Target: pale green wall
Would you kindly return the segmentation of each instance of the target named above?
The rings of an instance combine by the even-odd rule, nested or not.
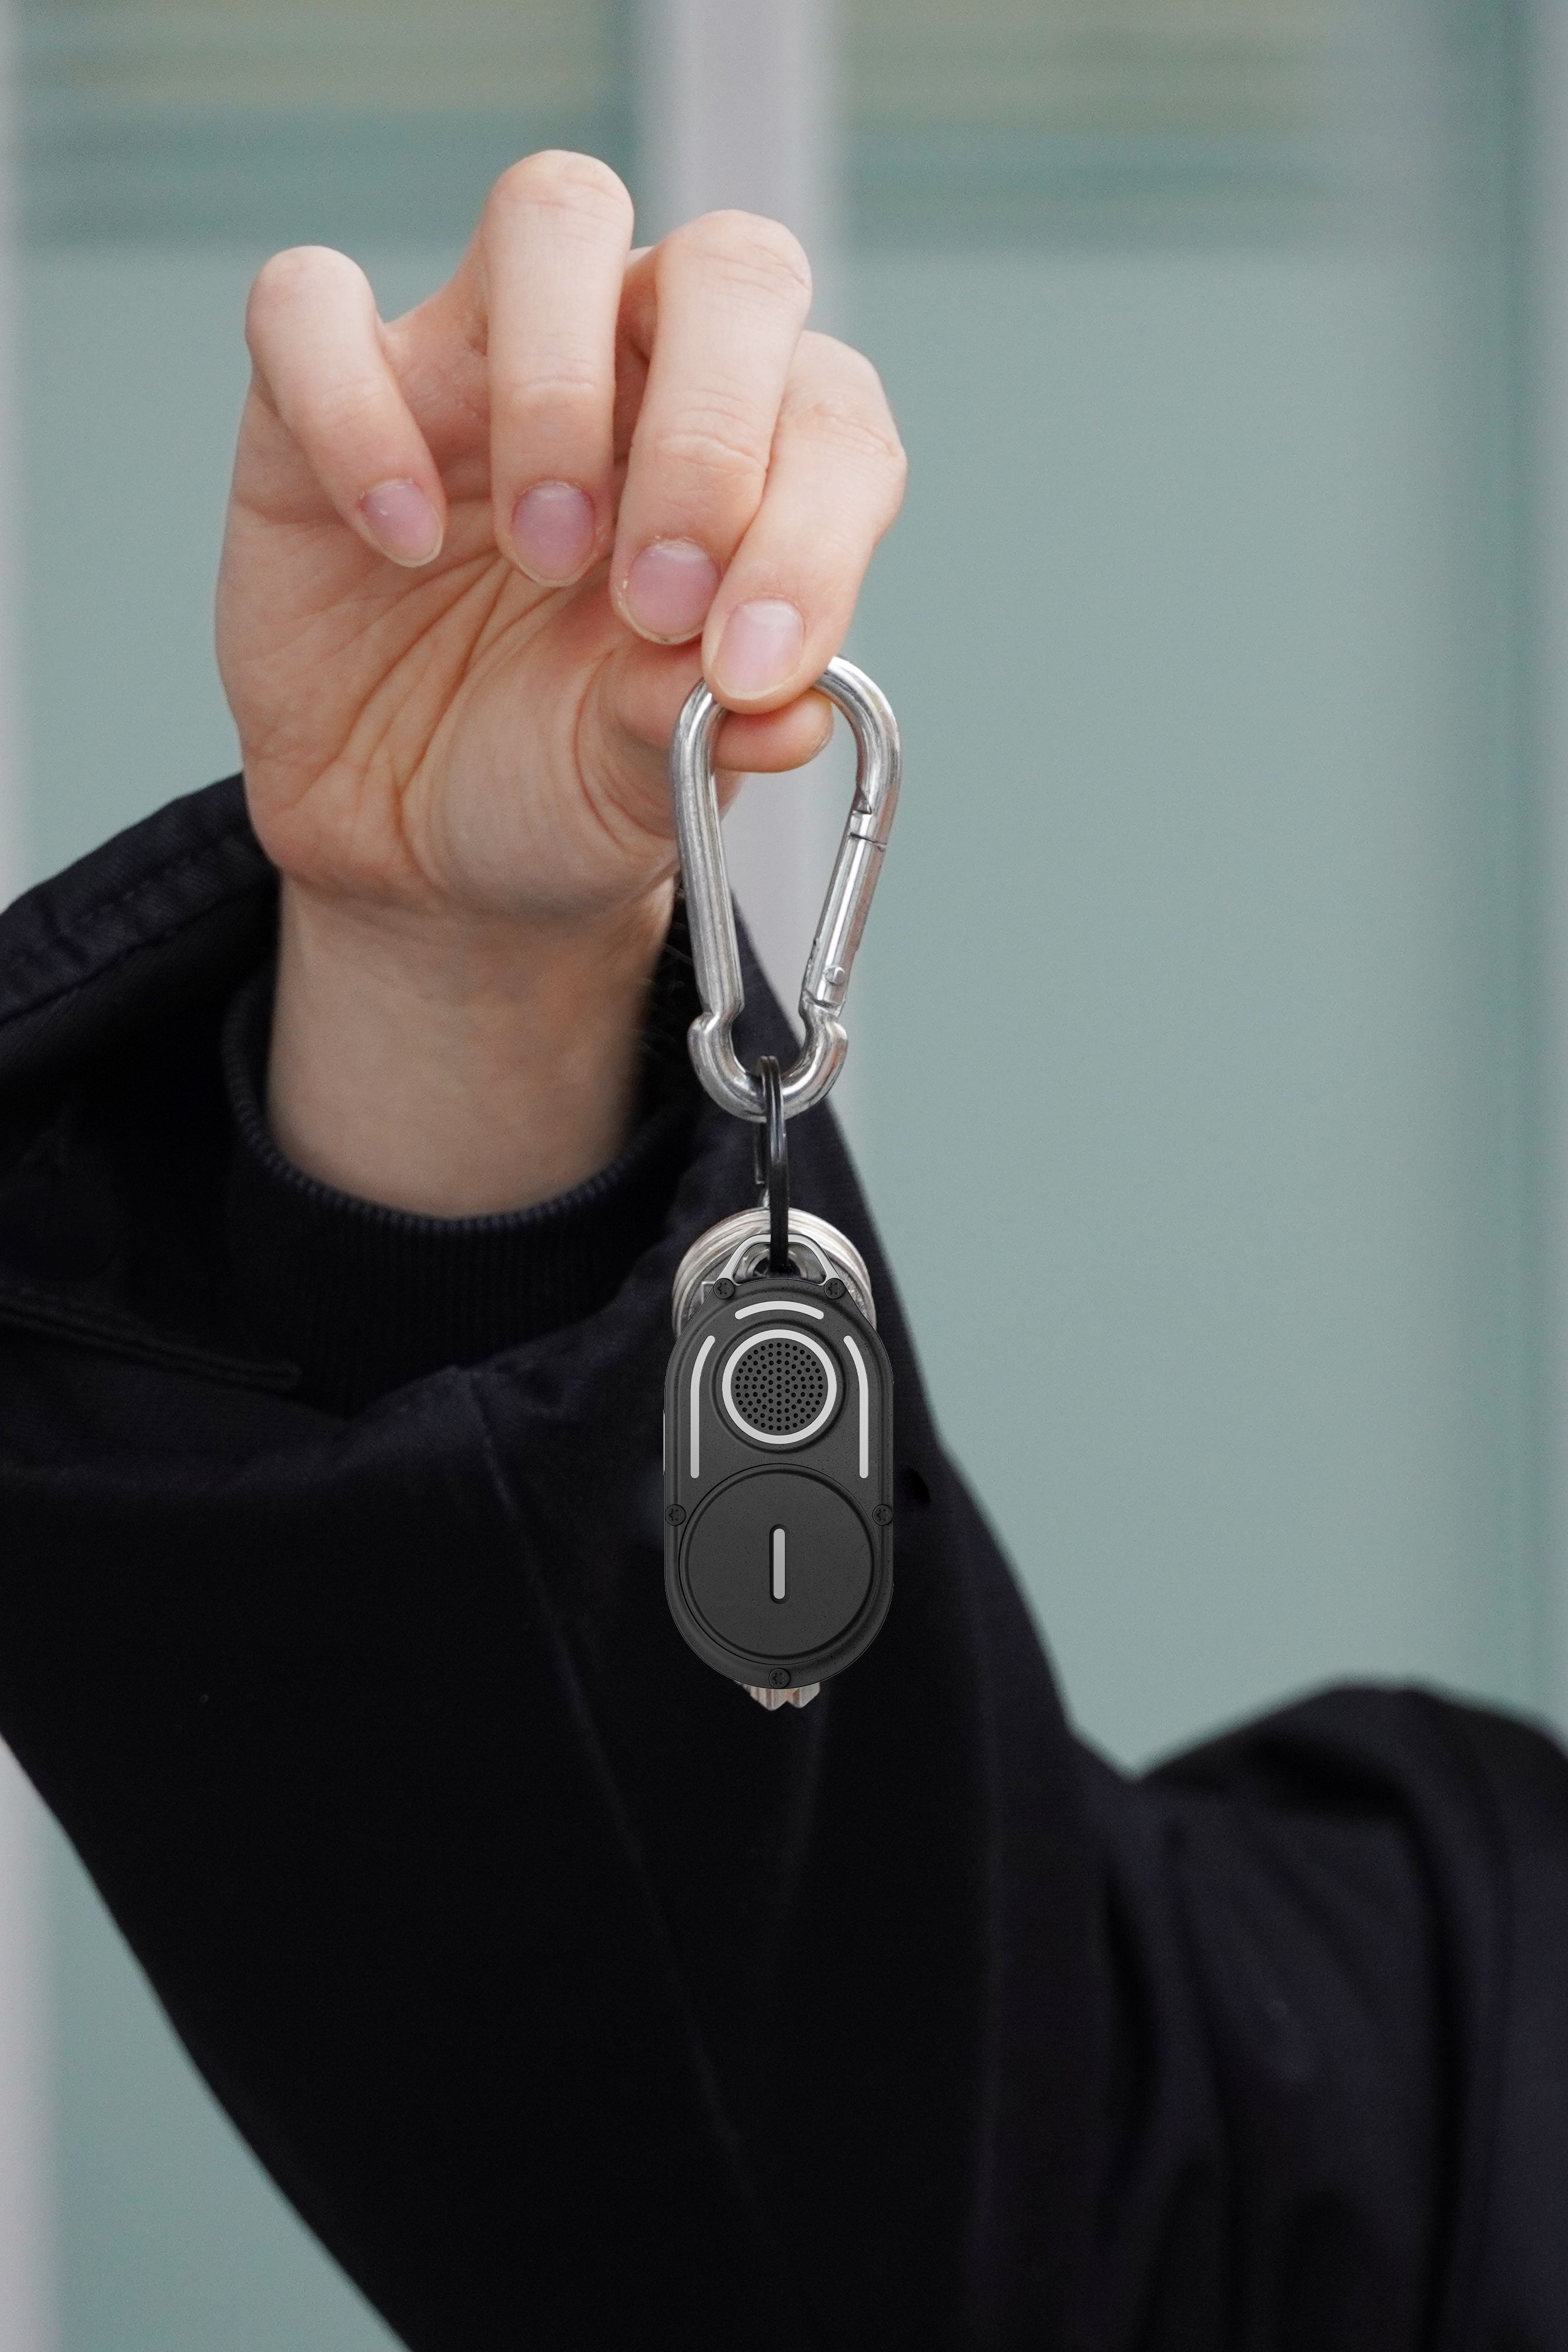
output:
[[[1417,247],[888,257],[859,271],[857,324],[894,391],[914,459],[909,508],[877,571],[856,642],[904,720],[909,778],[855,1008],[865,1160],[945,1423],[1027,1579],[1080,1719],[1121,1753],[1140,1756],[1265,1699],[1334,1674],[1418,1675],[1516,1699],[1534,1696],[1521,1178],[1519,796],[1498,680],[1502,583],[1483,476],[1467,281]]]
[[[64,1839],[49,1832],[59,2191],[60,2352],[391,2352],[394,2340],[279,2196],[198,2079]]]
[[[26,551],[22,624],[29,784],[28,851],[34,872],[48,872],[165,798],[234,770],[238,755],[212,654],[212,596],[235,435],[249,371],[242,333],[246,292],[265,247],[45,247],[26,257],[22,274],[22,386]],[[445,245],[384,254],[359,248],[390,315],[442,280],[455,256]]]

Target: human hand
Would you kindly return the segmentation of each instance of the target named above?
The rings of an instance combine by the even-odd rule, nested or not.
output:
[[[253,820],[286,885],[270,1106],[281,1144],[301,1165],[368,1196],[448,1214],[525,1204],[609,1158],[629,1118],[642,997],[667,919],[675,856],[664,761],[674,716],[700,673],[729,709],[717,755],[730,773],[798,766],[821,747],[830,715],[809,686],[843,639],[865,566],[902,494],[903,453],[873,370],[845,346],[805,331],[810,273],[788,231],[745,215],[714,215],[632,256],[631,200],[609,168],[584,157],[546,153],[504,174],[455,278],[404,319],[382,326],[364,275],[343,256],[309,248],[276,257],[256,281],[246,325],[256,373],[242,424],[218,596],[219,664],[238,726]]]

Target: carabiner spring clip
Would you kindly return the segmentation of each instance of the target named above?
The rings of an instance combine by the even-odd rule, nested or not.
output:
[[[841,1013],[894,814],[903,772],[897,722],[883,693],[864,673],[842,658],[832,660],[815,685],[843,714],[856,738],[857,769],[854,794],[802,980],[799,1008],[805,1034],[801,1051],[779,1082],[785,1120],[821,1101],[834,1083],[848,1048]],[[727,711],[701,683],[682,709],[672,743],[670,767],[682,871],[698,991],[704,1009],[688,1034],[692,1062],[706,1090],[721,1108],[753,1123],[766,1120],[767,1104],[762,1078],[745,1070],[735,1051],[732,1030],[745,1003],[734,910],[727,880],[713,761],[714,741]]]

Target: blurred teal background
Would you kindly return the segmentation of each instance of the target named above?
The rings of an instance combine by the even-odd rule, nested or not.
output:
[[[1490,0],[848,0],[841,321],[883,368],[914,459],[909,509],[878,562],[853,648],[891,691],[907,732],[908,791],[853,1000],[853,1129],[948,1436],[1011,1549],[1085,1730],[1128,1760],[1332,1675],[1418,1675],[1521,1705],[1542,1705],[1531,1224],[1531,790],[1522,695],[1517,28]],[[217,5],[34,1],[24,14],[26,575],[30,864],[43,874],[157,802],[233,767],[235,746],[210,656],[210,591],[244,362],[239,320],[254,267],[277,243],[340,242],[366,261],[389,315],[438,282],[500,163],[544,142],[595,146],[637,181],[632,21],[619,4]],[[389,2340],[268,2188],[193,2079],[72,1860],[56,1853],[64,2352],[350,2352]]]

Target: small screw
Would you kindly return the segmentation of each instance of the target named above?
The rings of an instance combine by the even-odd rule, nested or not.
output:
[[[769,1678],[770,1685],[778,1689],[789,1686],[789,1671],[782,1669],[772,1670]]]
[[[846,1294],[846,1285],[840,1277],[831,1277],[824,1286],[826,1295],[835,1299],[842,1298]]]
[[[716,1293],[720,1299],[728,1300],[736,1295],[736,1285],[729,1277],[722,1277],[715,1285]]]
[[[678,1527],[684,1522],[687,1515],[685,1507],[677,1503],[668,1507],[666,1516],[670,1525]]]
[[[891,1523],[894,1517],[893,1508],[889,1506],[884,1504],[875,1507],[873,1514],[874,1520],[881,1526],[885,1526]]]

